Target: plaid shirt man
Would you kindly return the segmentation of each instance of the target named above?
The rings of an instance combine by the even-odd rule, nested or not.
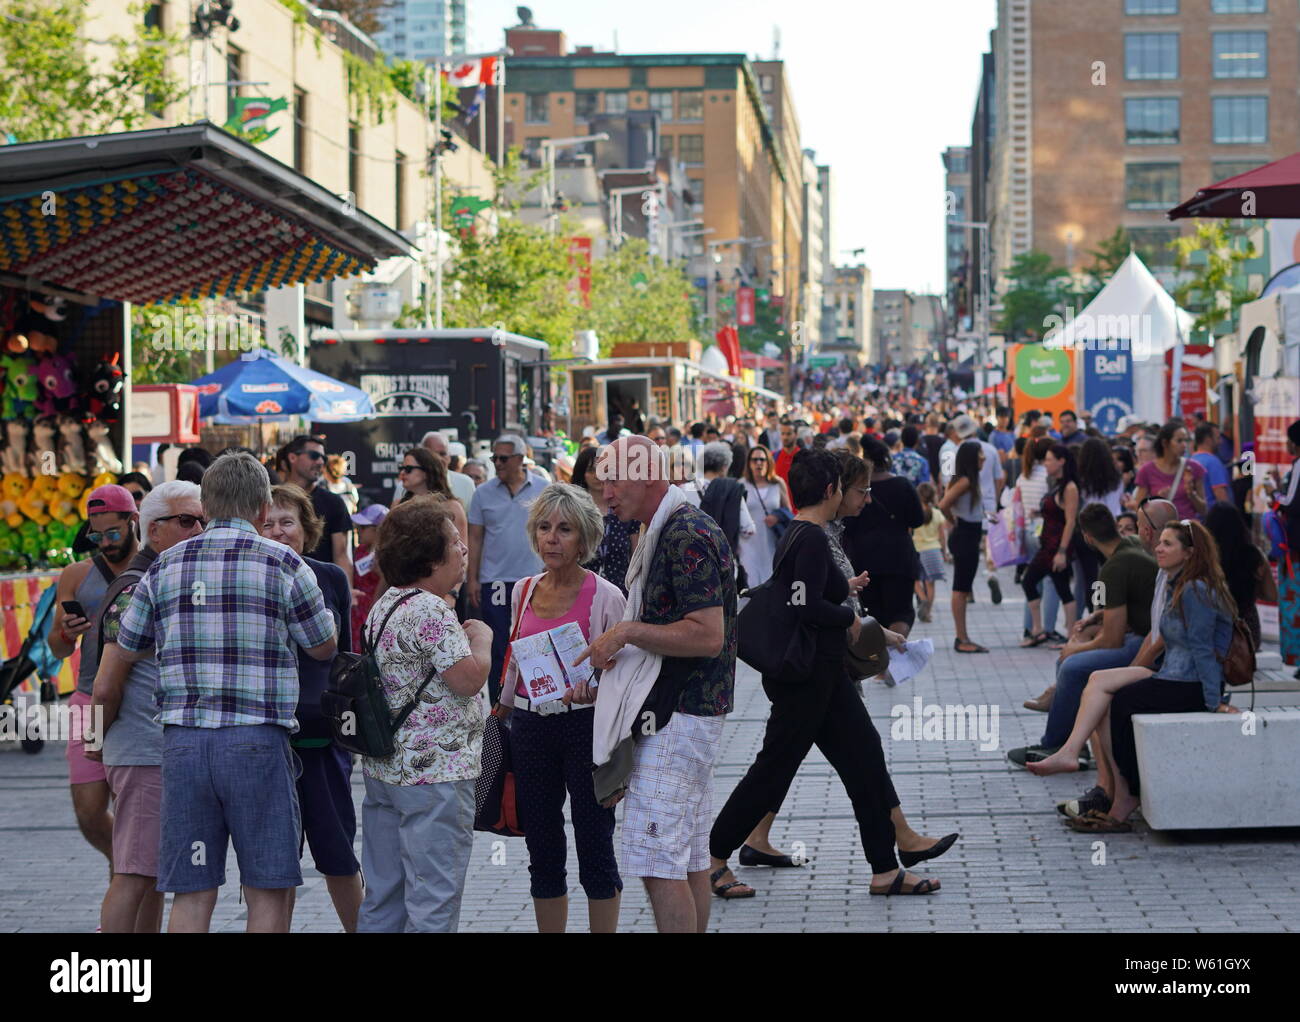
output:
[[[160,671],[156,697],[160,723],[205,728],[272,723],[296,732],[295,708],[299,697],[297,646],[309,648],[325,643],[335,634],[335,624],[311,569],[291,549],[261,537],[244,519],[217,519],[201,534],[161,554],[137,586],[119,627],[118,645],[129,652],[140,652],[157,645]]]

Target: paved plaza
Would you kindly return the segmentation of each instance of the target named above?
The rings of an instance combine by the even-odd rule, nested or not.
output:
[[[811,862],[799,870],[737,869],[737,876],[758,889],[758,897],[729,904],[714,900],[710,928],[717,931],[1181,931],[1300,930],[1300,832],[1295,830],[1155,833],[1139,822],[1133,834],[1099,838],[1069,831],[1053,806],[1092,785],[1094,773],[1037,778],[1006,763],[1006,749],[1038,741],[1045,717],[1020,705],[1046,687],[1055,653],[1017,648],[1023,604],[1013,592],[996,608],[981,577],[971,617],[973,638],[993,650],[989,656],[953,653],[945,587],[931,625],[920,624],[913,635],[933,637],[939,650],[920,676],[893,689],[869,684],[867,704],[882,736],[902,807],[917,830],[936,836],[960,830],[961,842],[923,873],[941,879],[944,890],[933,898],[869,898],[869,873],[847,797],[832,770],[815,749],[801,769],[772,836],[788,852],[799,842]],[[49,744],[39,755],[25,755],[12,745],[0,746],[0,854],[8,878],[0,888],[0,931],[93,931],[107,878],[106,863],[80,837],[73,818],[61,744]],[[534,930],[524,841],[478,834],[467,882],[461,925],[466,932]],[[919,696],[924,704],[971,705],[997,710],[998,746],[985,752],[976,741],[900,741],[890,737],[892,709]],[[769,707],[754,672],[741,664],[737,684],[737,708],[726,724],[715,784],[715,812],[746,770],[760,745]],[[294,917],[295,930],[339,931],[322,879],[307,863]],[[212,929],[237,932],[244,926],[233,853]],[[631,932],[653,930],[652,913],[639,883],[625,890],[620,927]],[[571,929],[586,929],[585,907],[570,841]],[[1259,676],[1275,688],[1291,674],[1275,666]],[[358,770],[352,786],[359,807],[363,790]]]

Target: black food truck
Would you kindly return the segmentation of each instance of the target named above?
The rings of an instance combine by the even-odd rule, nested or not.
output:
[[[375,404],[375,417],[356,423],[314,423],[311,430],[326,437],[327,451],[345,456],[349,476],[361,492],[363,504],[392,501],[398,468],[406,451],[430,431],[441,431],[465,444],[472,456],[475,441],[490,440],[504,433],[517,433],[526,437],[538,430],[548,403],[547,343],[493,328],[440,330],[410,329],[319,331],[312,335],[309,350],[309,367],[364,390]]]

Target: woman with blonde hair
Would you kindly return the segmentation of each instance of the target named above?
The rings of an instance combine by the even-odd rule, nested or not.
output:
[[[774,528],[783,518],[787,523],[794,515],[785,481],[775,472],[775,460],[768,448],[761,444],[757,444],[748,451],[748,459],[742,478],[746,493],[746,505],[757,528],[754,535],[741,539],[739,554],[749,587],[761,585],[771,576],[774,554],[778,540]]]

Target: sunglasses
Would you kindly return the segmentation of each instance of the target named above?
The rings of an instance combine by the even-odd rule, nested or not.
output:
[[[403,465],[398,469],[399,474],[403,474],[414,471],[421,470],[418,465]]]
[[[493,455],[491,459],[495,464],[503,464],[515,457],[522,457],[522,455],[517,453],[516,454],[504,455]]]
[[[1192,528],[1192,521],[1189,519],[1183,519],[1177,523],[1179,526],[1186,529],[1192,547],[1195,548],[1195,534]]]
[[[202,528],[206,528],[206,521],[203,517],[186,514],[178,514],[156,518],[155,522],[177,521],[180,526],[184,529],[192,528],[196,523]]]
[[[92,543],[98,545],[106,538],[112,543],[120,542],[126,532],[125,528],[119,527],[114,527],[101,532],[88,532],[86,538]]]

